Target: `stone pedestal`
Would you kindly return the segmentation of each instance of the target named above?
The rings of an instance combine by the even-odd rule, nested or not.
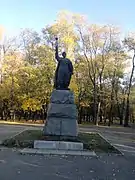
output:
[[[43,130],[43,134],[46,135],[53,135],[69,137],[75,137],[78,135],[78,131],[77,114],[77,109],[75,104],[74,103],[74,93],[68,90],[54,90],[52,93],[48,110],[47,115],[47,120]]]

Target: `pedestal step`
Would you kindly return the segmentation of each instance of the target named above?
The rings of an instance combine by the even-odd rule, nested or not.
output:
[[[76,150],[78,151],[72,150],[58,150],[42,149],[35,149],[26,148],[19,150],[21,154],[25,154],[40,155],[63,155],[61,156],[66,155],[81,156],[86,156],[97,157],[95,152],[93,151],[80,151]],[[91,159],[90,157],[89,161]]]
[[[73,142],[57,141],[47,141],[35,140],[34,143],[34,148],[39,149],[45,149],[60,150],[80,150],[78,151],[83,150],[83,143]]]

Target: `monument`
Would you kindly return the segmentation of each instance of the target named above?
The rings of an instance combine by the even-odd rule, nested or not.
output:
[[[45,125],[43,129],[43,133],[44,135],[53,136],[60,136],[70,138],[75,137],[78,135],[77,110],[74,100],[74,96],[73,92],[69,89],[70,81],[73,74],[73,66],[71,61],[67,58],[66,57],[66,52],[62,52],[62,57],[59,57],[58,52],[58,38],[56,38],[55,53],[55,57],[58,62],[57,68],[56,68],[54,84],[54,89],[51,95],[50,102],[47,114],[47,117]]]

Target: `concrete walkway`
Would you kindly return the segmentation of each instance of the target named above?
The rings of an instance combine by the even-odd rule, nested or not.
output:
[[[80,130],[82,132],[97,132],[99,133],[113,145],[120,150],[120,151],[126,155],[130,154],[131,155],[135,156],[135,130],[130,128],[119,128],[103,127],[97,127],[95,126],[83,127],[81,125]]]
[[[22,180],[27,179],[38,180],[36,179],[42,180],[46,179],[53,180],[110,180],[135,180],[135,152],[134,154],[135,146],[134,138],[135,136],[134,131],[131,129],[121,128],[117,129],[101,127],[94,127],[96,126],[88,127],[80,126],[80,131],[85,132],[99,132],[112,143],[119,147],[126,153],[125,156],[110,155],[104,154],[99,154],[98,157],[78,156],[55,155],[43,156],[37,155],[39,156],[33,155],[35,156],[27,155],[20,155],[16,149],[11,149],[0,147],[0,179],[5,180]],[[17,125],[4,125],[0,124],[0,139],[2,140],[15,134],[26,129],[39,129],[43,128],[35,126],[36,127]],[[127,152],[131,150],[134,152]],[[126,149],[126,151],[123,150]]]
[[[15,126],[3,125],[0,125],[0,141],[5,140],[3,139],[7,139],[19,133],[27,128],[28,127],[23,127],[19,126],[21,127],[17,126],[19,127]]]
[[[97,158],[93,157],[81,156],[58,156],[60,155],[43,156],[19,155],[17,152],[10,149],[0,151],[0,180],[22,180],[26,179],[39,180],[45,180],[43,179],[50,180],[135,180],[135,159],[132,158],[132,161],[126,158],[121,156],[111,155],[110,156],[106,155],[101,155]]]
[[[108,140],[111,144],[115,146],[125,154],[129,153],[135,156],[135,129],[129,128],[120,127],[118,128],[114,127],[110,127],[98,126],[99,127],[93,126],[79,125],[79,131],[84,132],[97,132],[99,133]],[[31,124],[23,123],[25,124],[20,123],[3,121],[0,121],[0,141],[4,139],[6,139],[26,129],[42,129],[43,127],[43,125],[38,124]]]

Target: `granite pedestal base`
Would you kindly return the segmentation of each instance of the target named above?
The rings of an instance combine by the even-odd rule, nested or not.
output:
[[[78,135],[78,131],[77,114],[77,109],[75,104],[74,103],[74,93],[68,90],[54,90],[52,93],[48,110],[47,115],[47,120],[44,127],[43,132],[44,135],[51,135],[56,136],[54,135],[61,136],[74,137],[75,137]]]

